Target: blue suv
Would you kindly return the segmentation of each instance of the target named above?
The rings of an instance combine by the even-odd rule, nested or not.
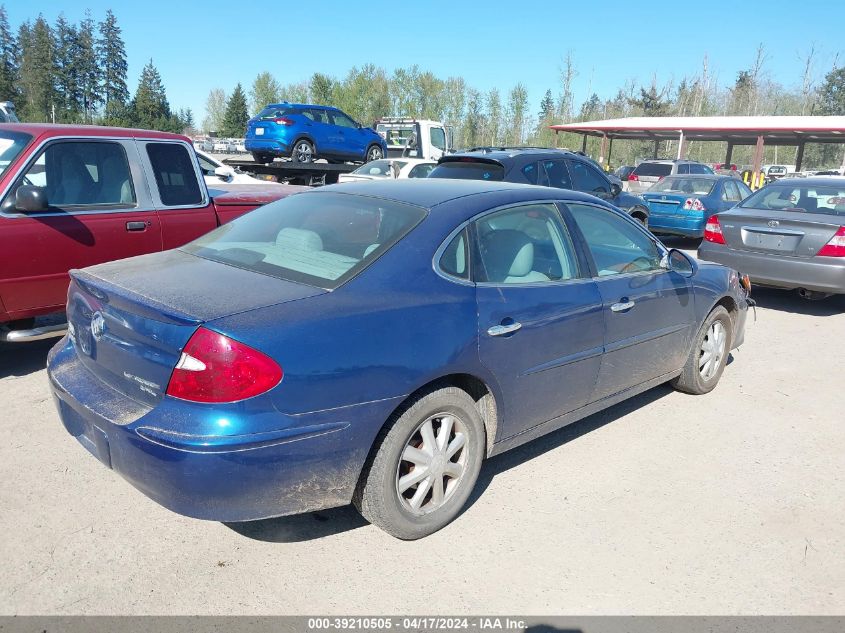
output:
[[[385,140],[371,128],[366,128],[337,108],[317,105],[280,103],[267,105],[262,111],[248,122],[245,146],[257,162],[266,163],[277,157],[289,157],[296,163],[310,163],[320,157],[333,162],[343,162],[347,161],[366,162],[382,158],[387,154]]]

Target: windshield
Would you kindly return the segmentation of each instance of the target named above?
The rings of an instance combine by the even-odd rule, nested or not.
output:
[[[471,179],[480,180],[501,181],[504,177],[504,166],[494,163],[460,160],[462,161],[448,161],[441,163],[431,171],[428,178]]]
[[[649,191],[654,192],[685,194],[692,194],[701,196],[710,194],[715,184],[714,179],[681,177],[668,177],[653,185]]]
[[[5,131],[0,131],[0,177],[4,174],[9,165],[19,156],[22,151],[32,139],[31,135],[25,133]]]
[[[354,174],[377,176],[391,176],[391,163],[395,162],[399,170],[408,163],[403,161],[377,160],[365,164],[352,172]]]
[[[283,279],[328,289],[335,288],[354,276],[383,254],[421,221],[427,212],[417,206],[368,197],[324,192],[292,195],[267,205],[224,225],[184,247],[185,251],[207,259]]]
[[[767,186],[751,195],[738,206],[742,208],[817,213],[836,215],[845,215],[845,186],[789,185],[776,184]]]
[[[671,175],[672,168],[672,164],[666,163],[657,163],[643,162],[634,169],[633,173],[639,176],[652,176],[661,177]]]

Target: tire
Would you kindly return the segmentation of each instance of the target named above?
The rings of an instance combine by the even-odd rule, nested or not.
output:
[[[366,153],[364,162],[366,163],[383,158],[384,154],[381,147],[375,144],[369,146]]]
[[[296,163],[307,164],[314,162],[316,155],[314,145],[306,139],[299,139],[294,145],[291,151],[291,160]]]
[[[394,415],[379,435],[359,481],[353,500],[354,505],[368,521],[395,537],[405,540],[419,539],[444,527],[458,515],[468,499],[476,482],[485,452],[486,438],[484,424],[472,398],[465,391],[452,387],[447,387],[421,394]],[[436,469],[436,477],[425,476],[432,468]],[[411,453],[415,462],[401,458]],[[421,469],[421,476],[412,476],[417,468]],[[436,498],[438,489],[442,495],[439,503]],[[449,450],[458,447],[450,457]],[[441,437],[448,432],[448,438]]]
[[[640,207],[636,207],[630,210],[631,217],[642,224],[644,228],[648,228],[648,212]]]
[[[732,324],[731,318],[727,310],[721,306],[716,306],[705,320],[696,337],[695,343],[685,364],[681,375],[671,381],[671,385],[677,390],[695,395],[701,395],[712,391],[717,384],[724,370],[731,348]],[[703,360],[714,339],[716,348],[710,350],[711,356],[716,353],[715,365],[706,365]],[[717,336],[721,328],[722,337]]]
[[[253,152],[252,155],[255,162],[262,163],[266,164],[272,162],[273,158],[272,156],[264,153],[257,152]]]

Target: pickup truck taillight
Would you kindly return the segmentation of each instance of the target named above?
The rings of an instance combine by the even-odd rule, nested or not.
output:
[[[190,337],[170,378],[166,391],[167,395],[184,400],[203,403],[219,403],[234,402],[257,396],[268,391],[280,383],[283,377],[283,370],[274,360],[257,350],[217,332],[201,327]]]
[[[838,257],[845,257],[845,226],[841,226],[829,242],[818,251],[817,256]]]

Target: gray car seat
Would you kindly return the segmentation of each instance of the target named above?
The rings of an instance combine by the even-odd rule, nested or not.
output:
[[[509,229],[500,229],[492,232],[484,236],[482,246],[482,257],[486,272],[488,281],[498,283],[523,283],[543,281],[549,281],[549,277],[542,273],[533,270],[534,264],[534,245],[531,239],[523,232]]]

